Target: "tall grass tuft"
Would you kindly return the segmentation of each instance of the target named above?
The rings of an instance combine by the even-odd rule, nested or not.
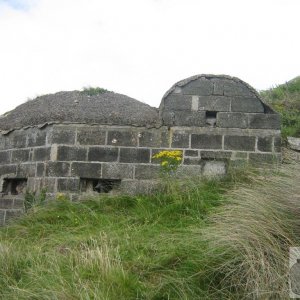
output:
[[[218,294],[226,298],[245,299],[288,299],[288,280],[289,246],[300,246],[300,168],[299,164],[284,165],[278,172],[274,172],[265,176],[252,176],[251,185],[243,184],[227,194],[231,200],[219,209],[211,218],[212,224],[204,229],[203,237],[209,244],[206,252],[207,268],[202,275],[210,278],[210,295]]]

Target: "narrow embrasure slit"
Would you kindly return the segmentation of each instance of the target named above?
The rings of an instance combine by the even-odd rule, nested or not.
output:
[[[8,179],[4,179],[2,189],[2,193],[6,195],[20,195],[25,194],[27,186],[27,179],[25,178],[19,179],[21,178],[16,179],[14,178],[10,178]]]
[[[121,180],[119,179],[91,179],[81,178],[80,183],[81,188],[81,192],[91,192],[104,193],[108,193],[121,185]]]

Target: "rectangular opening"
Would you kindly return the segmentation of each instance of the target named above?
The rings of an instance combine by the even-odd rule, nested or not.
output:
[[[210,126],[211,127],[215,127],[216,125],[217,112],[215,111],[206,111],[206,124]]]
[[[87,192],[107,193],[119,187],[121,183],[121,179],[91,179],[81,178],[80,181],[80,191],[84,193]]]
[[[8,179],[4,179],[3,185],[2,188],[2,193],[6,195],[20,195],[25,194],[27,186],[27,179],[25,178],[19,179],[21,178],[16,179],[14,178],[10,178]]]

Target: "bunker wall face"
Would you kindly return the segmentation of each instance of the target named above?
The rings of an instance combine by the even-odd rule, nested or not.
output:
[[[156,153],[162,150],[183,150],[183,160],[177,172],[181,176],[191,176],[217,174],[225,173],[228,161],[236,162],[247,161],[272,161],[280,157],[280,131],[272,129],[243,129],[175,126],[156,129],[151,129],[132,127],[107,126],[69,125],[52,125],[43,129],[33,128],[17,130],[7,135],[0,135],[0,181],[2,189],[2,197],[0,211],[0,223],[4,224],[5,220],[22,212],[24,193],[13,194],[5,190],[5,182],[16,181],[22,184],[26,183],[26,188],[30,191],[38,193],[45,187],[50,194],[65,193],[75,200],[83,191],[83,180],[94,180],[98,179],[113,180],[121,180],[119,189],[124,192],[134,193],[144,191],[146,186],[151,188],[152,179],[158,179],[160,175],[160,164],[151,157]]]

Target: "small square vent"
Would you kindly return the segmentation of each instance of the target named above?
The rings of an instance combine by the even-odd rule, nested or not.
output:
[[[211,127],[216,127],[216,123],[217,113],[216,111],[206,111],[206,124],[210,126]]]

